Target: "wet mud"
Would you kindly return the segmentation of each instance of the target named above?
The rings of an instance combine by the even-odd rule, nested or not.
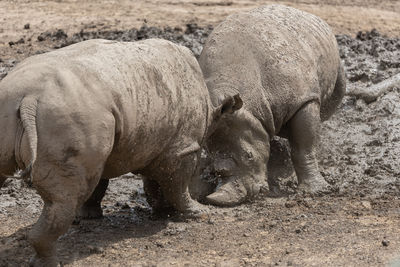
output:
[[[198,221],[186,221],[170,213],[160,218],[153,214],[145,199],[140,177],[128,174],[118,179],[112,180],[103,203],[105,218],[98,220],[78,220],[61,239],[58,253],[63,264],[72,266],[136,264],[140,266],[161,265],[237,266],[241,265],[300,266],[352,266],[358,264],[365,266],[377,266],[396,261],[400,256],[400,87],[396,86],[369,105],[353,96],[346,96],[343,102],[331,119],[322,124],[319,156],[320,170],[324,178],[332,186],[332,193],[318,197],[295,195],[297,185],[289,157],[290,153],[287,140],[276,137],[271,144],[270,174],[283,195],[272,198],[266,189],[259,197],[239,207],[222,209],[212,208],[209,217]],[[145,26],[140,28],[121,31],[97,30],[95,26],[68,36],[63,30],[45,32],[27,39],[22,38],[9,43],[0,54],[0,81],[19,62],[29,56],[42,53],[88,39],[99,38],[123,41],[133,41],[150,38],[163,38],[187,46],[198,57],[212,27],[199,27],[195,24],[189,24],[183,28],[160,28]],[[400,38],[388,38],[373,30],[366,32],[360,32],[354,37],[343,35],[336,36],[347,75],[348,88],[367,90],[372,85],[382,81],[400,72]],[[27,259],[33,252],[26,239],[26,233],[41,213],[42,201],[34,190],[19,180],[8,179],[0,192],[0,266],[19,266],[27,264]],[[215,178],[207,167],[202,177],[215,184]]]

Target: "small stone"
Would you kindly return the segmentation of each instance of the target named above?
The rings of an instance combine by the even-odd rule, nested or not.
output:
[[[371,209],[372,207],[370,202],[368,201],[362,201],[361,203],[363,207],[367,209]]]
[[[297,229],[294,231],[298,234],[301,233],[301,229]]]
[[[156,246],[160,248],[164,248],[165,247],[164,244],[160,243],[161,242],[156,242]]]
[[[268,228],[273,228],[278,224],[276,222],[271,222],[268,226],[270,227]]]
[[[385,247],[389,246],[390,242],[390,241],[384,239],[383,241],[382,239],[382,245]]]
[[[121,208],[122,209],[130,209],[130,207],[128,203],[124,203]]]
[[[30,29],[30,24],[28,23],[24,25],[24,29]]]
[[[291,208],[295,206],[296,204],[296,202],[294,201],[288,201],[285,203],[285,207],[287,208]]]

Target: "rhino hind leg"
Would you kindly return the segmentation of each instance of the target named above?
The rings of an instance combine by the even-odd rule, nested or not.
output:
[[[101,206],[101,202],[105,194],[109,184],[109,180],[107,179],[100,179],[100,180],[94,191],[87,201],[83,204],[79,211],[77,215],[78,218],[89,219],[95,219],[102,218],[103,216],[103,212]]]
[[[309,102],[301,108],[289,122],[290,130],[290,134],[289,139],[291,147],[291,156],[298,180],[299,185],[298,190],[313,194],[317,194],[326,193],[329,189],[329,185],[323,178],[319,172],[316,154],[317,146],[319,138],[320,124],[321,125],[319,104],[315,102]]]
[[[30,231],[27,238],[35,250],[36,254],[30,261],[30,266],[58,266],[59,264],[56,254],[56,240],[67,231],[75,218],[76,213],[78,209],[88,197],[94,189],[99,180],[95,176],[86,183],[82,183],[82,179],[86,179],[86,175],[79,173],[78,169],[82,169],[77,166],[73,166],[65,172],[55,167],[51,166],[50,170],[48,169],[46,174],[38,175],[34,176],[33,184],[44,201],[44,206],[41,215],[36,223]],[[70,169],[78,170],[76,172]],[[37,167],[38,170],[43,168]]]
[[[57,238],[67,231],[75,216],[75,202],[70,199],[64,199],[63,201],[51,202],[45,201],[43,210],[40,218],[29,233],[28,238],[37,253],[30,261],[29,266],[58,266],[58,261],[56,255],[56,250],[55,245]]]

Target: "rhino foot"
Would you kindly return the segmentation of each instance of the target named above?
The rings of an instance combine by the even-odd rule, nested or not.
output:
[[[79,218],[86,219],[99,219],[103,217],[103,213],[102,209],[100,205],[96,206],[89,206],[83,205],[78,213],[77,217]]]
[[[183,214],[184,217],[189,218],[203,218],[208,216],[209,212],[209,208],[206,206],[201,204],[196,201],[192,200],[194,201],[189,201],[191,202],[190,205]]]
[[[234,206],[238,205],[242,203],[247,199],[248,193],[245,187],[241,182],[235,181],[231,181],[218,188],[217,191],[207,196],[206,199],[207,202],[213,205],[220,206]]]
[[[274,186],[270,186],[269,189],[268,193],[266,195],[269,197],[273,198],[277,198],[281,197],[285,195],[285,192],[282,191],[278,185],[272,185]]]
[[[322,177],[318,177],[320,178],[309,179],[305,181],[298,186],[298,192],[300,192],[313,195],[323,195],[332,192],[332,188]]]
[[[61,265],[58,261],[57,257],[54,256],[50,257],[44,257],[40,258],[36,256],[35,256],[30,259],[29,264],[30,267],[54,267],[61,266]]]

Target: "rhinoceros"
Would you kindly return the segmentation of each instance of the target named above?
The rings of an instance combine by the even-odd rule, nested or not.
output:
[[[212,204],[224,206],[236,205],[258,194],[262,186],[267,186],[267,164],[270,154],[270,141],[273,136],[282,136],[290,139],[291,155],[297,177],[300,190],[315,194],[327,191],[328,185],[319,173],[316,152],[321,121],[328,119],[340,103],[345,93],[345,76],[340,60],[336,39],[329,26],[322,20],[314,15],[281,5],[268,5],[230,16],[215,28],[207,40],[200,56],[199,61],[213,103],[217,105],[228,95],[240,93],[244,104],[243,108],[218,126],[216,130],[207,140],[209,150],[214,159],[214,170],[223,180],[214,193],[207,196],[206,200]]]
[[[160,188],[166,201],[182,213],[195,213],[202,208],[199,203],[192,199],[188,191],[188,183],[196,171],[202,146],[209,129],[224,114],[230,114],[241,106],[240,96],[227,97],[219,107],[213,107],[199,66],[195,58],[188,49],[164,40],[152,39],[133,43],[127,43],[103,40],[90,40],[51,52],[31,57],[23,61],[0,82],[0,126],[2,130],[0,140],[0,172],[2,176],[0,183],[18,167],[23,170],[21,177],[31,182],[44,201],[42,214],[27,237],[37,253],[30,262],[34,266],[57,266],[55,245],[57,238],[66,232],[81,206],[85,203],[86,209],[98,208],[109,178],[116,177],[128,172],[141,173],[147,177],[147,187],[150,194]]]

